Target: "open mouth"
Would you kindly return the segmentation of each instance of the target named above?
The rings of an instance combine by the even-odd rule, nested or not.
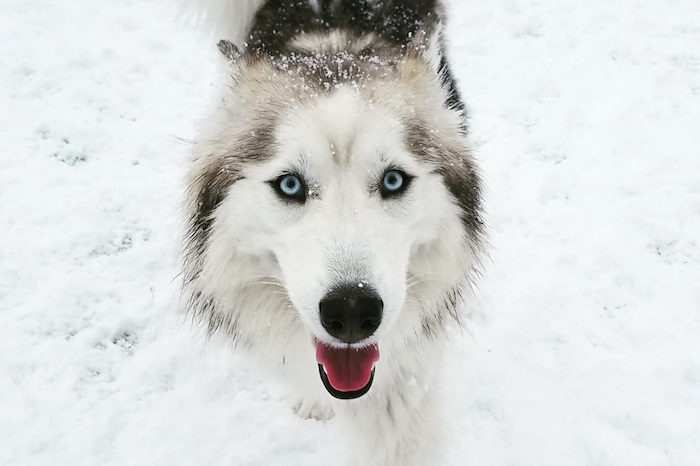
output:
[[[328,392],[335,398],[345,400],[356,399],[366,394],[371,388],[375,372],[374,365],[379,359],[379,347],[375,345],[357,349],[349,346],[340,348],[328,346],[316,341],[316,355],[321,379]]]

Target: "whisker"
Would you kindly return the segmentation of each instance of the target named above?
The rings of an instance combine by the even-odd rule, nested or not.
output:
[[[257,281],[255,282],[246,282],[245,281],[244,286],[257,285],[265,285],[281,287],[286,289],[283,285],[277,282],[271,282]]]

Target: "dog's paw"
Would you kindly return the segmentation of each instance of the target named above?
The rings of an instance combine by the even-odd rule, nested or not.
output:
[[[303,419],[310,419],[324,421],[331,419],[334,415],[332,408],[319,402],[310,402],[301,398],[298,402],[293,405],[293,410],[297,416]]]

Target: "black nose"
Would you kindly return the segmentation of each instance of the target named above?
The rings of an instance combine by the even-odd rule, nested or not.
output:
[[[383,309],[383,303],[376,291],[367,285],[361,286],[354,284],[335,288],[322,299],[319,306],[321,322],[323,326],[329,334],[346,343],[352,344],[363,340],[374,334],[381,322]]]

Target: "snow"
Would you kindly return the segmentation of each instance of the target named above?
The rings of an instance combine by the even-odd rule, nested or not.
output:
[[[472,136],[486,182],[491,258],[471,315],[469,331],[457,340],[446,380],[452,391],[450,465],[700,465],[700,106],[700,4],[695,0],[588,0],[453,0],[449,54],[471,112]],[[333,465],[343,436],[333,422],[301,421],[283,401],[284,389],[270,384],[219,338],[208,339],[182,315],[178,299],[177,254],[183,179],[195,125],[214,95],[218,72],[215,41],[174,17],[169,6],[159,1],[131,0],[124,2],[5,0],[0,3],[0,218],[0,465]]]

